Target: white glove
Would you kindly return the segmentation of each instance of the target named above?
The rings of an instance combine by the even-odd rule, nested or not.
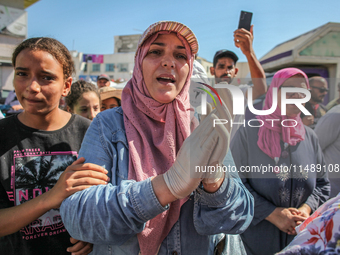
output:
[[[210,113],[194,131],[184,142],[177,155],[177,159],[173,165],[163,176],[166,184],[173,195],[179,199],[188,196],[192,191],[196,189],[204,177],[204,173],[198,170],[200,167],[209,166],[216,163],[221,164],[227,152],[229,145],[229,133],[225,125],[217,125],[213,128],[213,123],[214,119],[225,118],[228,116],[229,111],[221,106]],[[215,179],[215,175],[211,178]]]
[[[231,124],[232,116],[228,108],[224,102],[221,98],[222,105],[220,104],[218,99],[216,98],[215,97],[216,105],[216,109],[217,113],[216,114],[219,119],[227,120],[228,122],[227,124],[223,124],[223,126],[227,129],[225,142],[227,147],[226,152],[222,159],[220,158],[215,158],[213,155],[209,163],[210,166],[215,166],[215,171],[214,172],[210,171],[203,174],[203,178],[202,182],[205,183],[213,183],[217,182],[222,178],[224,178],[224,172],[222,171],[218,171],[218,166],[222,168],[222,164],[223,160],[226,155],[229,148],[230,137],[231,129]],[[207,106],[207,112],[210,113],[212,108],[211,105]],[[217,124],[216,127],[221,125],[222,124]],[[202,118],[203,120],[204,122],[204,118]]]

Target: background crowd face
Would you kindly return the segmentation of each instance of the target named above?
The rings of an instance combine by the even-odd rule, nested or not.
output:
[[[284,87],[289,87],[302,88],[307,89],[306,81],[304,77],[301,75],[297,74],[289,78],[279,87],[278,94],[278,98],[277,103],[278,101],[278,106],[281,111],[281,89]],[[291,117],[295,117],[301,112],[299,108],[294,104],[287,104],[286,107],[286,116]],[[287,99],[296,98],[303,98],[307,95],[305,95],[301,93],[286,93],[286,97]]]
[[[168,34],[160,34],[157,38],[151,45],[142,63],[142,71],[145,84],[152,98],[161,103],[169,103],[175,99],[182,89],[189,73],[188,57],[184,46],[175,33]]]
[[[103,79],[99,79],[97,82],[97,84],[98,88],[107,87],[111,86],[110,85],[110,81],[106,79],[101,78]]]
[[[326,95],[327,95],[328,91],[328,86],[327,82],[323,79],[321,80],[315,80],[312,82],[310,82],[311,92],[311,100],[315,103],[322,103],[323,100]]]
[[[101,104],[101,108],[100,111],[103,111],[109,109],[114,108],[119,106],[119,104],[116,98],[112,97],[113,98],[107,98],[109,99],[102,100]]]
[[[211,67],[210,70],[211,74],[215,76],[215,83],[226,82],[229,84],[231,83],[234,77],[236,77],[238,70],[239,69],[235,67],[235,61],[228,57],[221,57],[223,58],[219,58],[217,62],[215,67]]]
[[[82,94],[82,95],[77,101],[73,108],[72,112],[76,114],[80,115],[88,119],[93,120],[93,119],[100,111],[100,101],[98,96],[95,92],[89,91],[91,92],[86,92]]]
[[[61,96],[66,96],[70,88],[73,79],[70,77],[66,79],[64,77],[63,66],[49,53],[45,51],[25,49],[19,53],[16,59],[15,72],[13,83],[18,100],[25,110],[25,112],[32,114],[46,115],[53,111],[58,109],[59,103]]]

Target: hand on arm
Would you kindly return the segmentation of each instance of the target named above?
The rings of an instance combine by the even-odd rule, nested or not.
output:
[[[106,175],[108,171],[99,165],[88,163],[82,164],[85,160],[84,158],[80,158],[77,160],[63,172],[55,186],[48,192],[50,207],[53,208],[59,208],[63,200],[78,191],[80,191],[95,185],[105,184],[109,181],[109,177]]]
[[[266,93],[267,89],[265,72],[262,67],[255,54],[253,47],[253,26],[252,24],[250,31],[243,29],[237,29],[234,33],[234,40],[236,48],[240,48],[244,55],[246,56],[248,63],[253,84],[253,93],[252,97],[253,100]]]
[[[64,199],[76,192],[94,185],[107,184],[108,178],[106,175],[107,171],[102,167],[92,164],[81,164],[84,162],[84,158],[80,158],[67,168],[61,175],[55,186],[47,192],[35,198],[20,205],[0,210],[0,237],[14,233],[30,223],[48,211],[54,208],[58,208]]]
[[[93,246],[93,244],[86,242],[80,241],[71,237],[70,240],[71,243],[74,244],[72,247],[67,248],[67,252],[73,253],[71,254],[73,255],[86,255],[92,252]]]
[[[266,217],[266,221],[267,220],[273,224],[282,231],[288,234],[292,235],[296,235],[295,227],[299,224],[296,223],[300,221],[302,222],[307,218],[299,214],[299,211],[295,208],[287,208],[277,207],[270,215]]]

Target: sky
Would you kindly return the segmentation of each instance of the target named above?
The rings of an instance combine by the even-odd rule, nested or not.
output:
[[[312,0],[273,0],[269,1],[261,0],[210,0],[206,1],[200,0],[147,0],[141,1],[123,0],[41,0],[26,9],[28,16],[28,37],[46,36],[55,38],[65,44],[68,49],[90,54],[112,54],[114,50],[114,36],[120,35],[141,34],[152,23],[162,20],[172,20],[180,22],[188,26],[195,34],[199,43],[199,50],[198,55],[212,62],[213,57],[216,51],[222,49],[228,49],[234,51],[242,61],[247,61],[240,49],[236,48],[233,41],[233,33],[237,28],[241,10],[253,12],[254,38],[253,46],[258,59],[262,57],[277,45],[316,28],[330,22],[340,22],[340,0],[324,0],[320,1]]]

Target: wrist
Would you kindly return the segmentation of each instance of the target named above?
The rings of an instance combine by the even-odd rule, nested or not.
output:
[[[310,215],[312,211],[310,206],[306,205],[308,204],[303,204],[298,210],[304,211],[305,212],[309,215]]]
[[[209,193],[215,193],[221,186],[224,180],[224,178],[220,178],[215,182],[211,183],[207,183],[203,181],[205,180],[202,181],[204,190],[205,191]]]
[[[52,189],[46,192],[39,196],[41,200],[41,203],[45,210],[48,211],[52,209],[58,209],[60,206],[62,202],[62,199],[59,203],[59,201],[55,201],[57,200],[53,193],[54,193],[53,187]]]
[[[257,59],[256,58],[256,57],[255,53],[252,49],[244,53],[244,54],[246,57],[248,61],[251,60]]]
[[[274,223],[276,219],[278,214],[283,208],[276,207],[265,219],[270,222],[274,224]]]
[[[172,194],[172,193],[168,187],[164,179],[163,175],[159,175],[151,178],[151,183],[155,194],[159,202],[163,207],[172,202],[178,199]]]

